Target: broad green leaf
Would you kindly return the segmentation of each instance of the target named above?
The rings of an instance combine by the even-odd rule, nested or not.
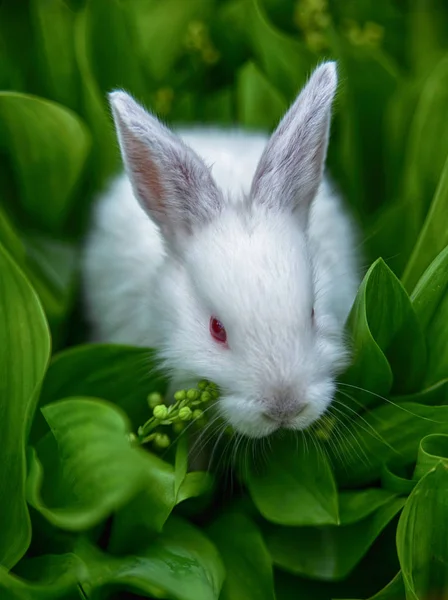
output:
[[[150,350],[116,345],[99,345],[89,344],[68,349],[58,354],[53,358],[44,381],[40,402],[40,406],[71,396],[85,396],[102,398],[114,403],[125,411],[135,430],[150,417],[150,410],[146,400],[149,393],[156,391],[165,393],[166,383],[155,371],[154,355]],[[32,434],[32,439],[37,442],[48,429],[42,416],[37,415]]]
[[[227,574],[221,594],[220,600],[275,600],[273,580],[272,560],[266,548],[260,531],[250,519],[242,513],[228,512],[217,518],[207,530],[208,534],[218,549],[224,563]]]
[[[104,181],[113,171],[117,167],[119,155],[111,122],[106,106],[106,100],[92,71],[91,57],[89,41],[90,24],[89,17],[89,7],[85,7],[76,15],[74,35],[75,52],[80,74],[81,83],[80,88],[80,113],[88,124],[92,133],[91,167],[89,175],[92,180],[92,189],[104,185]]]
[[[0,244],[0,438],[1,442],[0,479],[0,564],[11,568],[21,557],[29,545],[31,534],[29,516],[25,498],[25,479],[26,475],[25,448],[40,386],[45,373],[50,353],[50,338],[43,310],[37,296],[25,277]]]
[[[274,127],[285,112],[286,106],[284,100],[277,91],[253,63],[247,63],[240,71],[238,75],[237,93],[238,107],[238,119],[241,124],[247,127],[256,128],[265,128],[270,129]]]
[[[215,482],[212,474],[204,471],[194,471],[187,473],[179,488],[177,496],[177,504],[190,498],[194,498],[210,494],[213,490],[215,486]]]
[[[9,573],[4,569],[0,567],[0,589],[2,600],[35,600],[68,599],[69,594],[72,599],[77,598],[78,582],[86,577],[86,569],[81,560],[75,554],[64,554],[60,555],[48,555],[24,560],[19,563],[14,573]]]
[[[407,478],[402,471],[405,469],[393,469],[388,465],[383,465],[381,472],[381,485],[383,489],[387,490],[400,495],[409,495],[415,486],[417,481],[411,478]]]
[[[447,342],[448,336],[448,293],[445,293],[427,329],[427,338],[428,356],[427,367],[425,375],[425,385],[429,387],[448,377],[448,346]]]
[[[419,479],[429,471],[435,467],[440,461],[448,468],[448,434],[433,434],[427,436],[421,440],[418,455],[416,467],[414,473],[414,479]]]
[[[365,519],[349,525],[318,527],[283,527],[266,524],[263,530],[265,539],[273,560],[276,565],[292,573],[326,581],[339,580],[347,576],[361,559],[382,531],[401,509],[405,502],[403,498],[394,498],[379,508]]]
[[[265,73],[268,79],[284,96],[288,102],[292,101],[299,91],[300,87],[304,84],[315,59],[302,43],[276,29],[267,20],[262,11],[259,0],[249,0],[247,7],[246,22],[248,42],[257,62]]]
[[[383,466],[388,465],[393,469],[411,464],[416,461],[420,440],[431,433],[446,433],[448,425],[448,406],[430,406],[409,402],[383,405],[365,414],[364,419],[358,428],[354,427],[351,436],[351,445],[355,454],[358,448],[363,450],[358,459],[350,462],[348,469],[346,459],[334,455],[332,464],[339,485],[352,487],[362,485],[376,480],[380,477]],[[374,435],[371,428],[376,432]]]
[[[168,598],[174,600],[218,600],[224,577],[224,569],[219,555],[214,545],[201,531],[179,517],[171,517],[165,525],[163,532],[155,539],[147,539],[145,545],[136,547],[131,555],[120,557],[104,554],[81,540],[75,551],[85,563],[89,571],[88,581],[83,584],[83,588],[92,600],[104,597],[100,588],[130,590],[157,598]]]
[[[26,259],[24,246],[18,233],[8,218],[1,205],[0,206],[0,243],[20,268],[24,267]]]
[[[426,269],[430,270],[431,266],[435,269],[434,263],[437,259],[447,261],[446,257],[439,257],[440,253],[448,247],[448,227],[446,223],[446,215],[448,211],[448,130],[447,133],[447,159],[444,166],[439,183],[422,228],[412,253],[402,277],[403,284],[410,293],[417,284],[419,279],[424,273]],[[435,277],[437,275],[431,272],[426,275]],[[445,282],[447,276],[445,270]]]
[[[409,402],[434,406],[437,405],[448,405],[448,379],[444,379],[430,387],[414,394],[404,396],[392,397],[392,401],[400,403],[403,402]]]
[[[423,274],[412,292],[411,299],[414,309],[423,327],[426,329],[435,313],[448,288],[448,244],[434,259],[430,265]]]
[[[411,125],[406,156],[406,164],[403,177],[404,186],[403,197],[408,206],[407,217],[403,224],[403,243],[409,240],[413,245],[409,248],[402,246],[402,250],[406,255],[411,251],[426,217],[444,169],[448,153],[448,128],[445,116],[448,93],[448,58],[446,55],[430,73],[423,85]],[[403,277],[407,289],[411,291],[422,273],[439,251],[447,244],[443,204],[446,208],[446,176],[444,176],[437,195],[437,202],[434,201],[433,208],[435,220],[431,218],[424,227],[425,231],[419,241],[419,247],[413,255]],[[427,147],[431,148],[431,153],[427,152]],[[430,238],[434,233],[435,239]]]
[[[335,481],[326,456],[318,450],[316,446],[309,441],[305,443],[303,438],[291,434],[287,436],[274,438],[265,462],[253,465],[242,473],[253,501],[262,515],[269,521],[283,525],[314,525],[335,524],[339,522],[338,503]]]
[[[385,587],[368,600],[405,600],[405,593],[403,581],[402,576],[400,571]]]
[[[65,223],[75,187],[79,181],[89,151],[90,143],[89,133],[77,116],[69,110],[57,104],[36,97],[10,92],[0,92],[0,136],[3,151],[7,150],[13,170],[20,205],[34,225],[53,231],[61,228]]]
[[[75,110],[78,104],[79,84],[79,77],[75,57],[73,40],[75,13],[61,0],[51,0],[43,3],[38,0],[30,0],[30,14],[36,39],[35,44],[35,59],[41,93],[51,99]]]
[[[436,466],[423,477],[416,486],[407,501],[399,521],[397,532],[397,549],[406,590],[406,599],[418,600],[428,598],[445,598],[448,587],[448,538],[444,525],[448,519],[448,469],[446,463],[439,462]]]
[[[395,498],[395,494],[383,489],[372,488],[356,491],[344,491],[340,492],[338,498],[339,504],[340,524],[344,526],[361,521],[383,506],[388,504]]]
[[[156,456],[132,446],[129,440],[130,427],[123,414],[114,406],[104,401],[82,398],[73,398],[46,405],[42,411],[52,431],[37,446],[37,452],[31,455],[28,483],[28,500],[51,524],[64,529],[77,531],[89,528],[100,522],[128,502],[140,492],[146,489],[151,490],[146,507],[147,517],[154,529],[159,529],[170,513],[175,504],[173,467]]]
[[[412,0],[409,4],[406,14],[409,30],[409,49],[414,69],[419,73],[426,75],[431,68],[448,50],[448,46],[445,33],[448,26],[448,17],[443,0]]]
[[[423,376],[424,371],[426,350],[422,331],[409,299],[399,281],[382,260],[378,259],[368,271],[361,285],[348,321],[353,343],[353,360],[351,366],[341,380],[381,395],[387,395],[391,385],[390,363],[393,374],[394,388],[401,392],[414,391]],[[342,393],[360,397],[362,391],[342,386]],[[375,400],[375,396],[365,394],[361,397],[364,404],[370,404]]]

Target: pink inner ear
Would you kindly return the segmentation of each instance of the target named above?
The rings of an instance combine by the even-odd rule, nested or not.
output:
[[[142,203],[147,209],[155,214],[158,221],[165,221],[165,190],[161,180],[159,170],[155,162],[147,145],[131,134],[127,131],[124,141],[126,149],[128,169],[130,170],[130,177],[135,187],[139,198]]]

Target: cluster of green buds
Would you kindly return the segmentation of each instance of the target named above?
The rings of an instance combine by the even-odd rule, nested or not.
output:
[[[189,423],[194,422],[196,427],[203,427],[206,422],[204,406],[219,397],[218,387],[214,383],[203,380],[198,382],[197,388],[177,390],[174,395],[174,403],[166,405],[161,394],[154,392],[150,394],[147,399],[149,407],[152,411],[152,416],[143,426],[139,427],[137,434],[137,441],[141,444],[151,443],[157,449],[167,449],[171,443],[170,437],[162,428],[169,426],[175,434],[180,434]]]

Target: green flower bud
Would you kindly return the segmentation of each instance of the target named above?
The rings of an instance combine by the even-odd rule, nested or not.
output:
[[[187,394],[186,390],[180,390],[176,392],[175,391],[174,398],[177,402],[186,399],[187,395]]]
[[[155,447],[162,449],[168,448],[171,442],[170,443],[170,438],[165,434],[157,433],[155,437],[153,442]]]
[[[204,389],[205,391],[208,386],[208,382],[206,380],[203,380],[199,381],[197,386],[199,390],[203,391]]]
[[[158,419],[160,420],[164,420],[168,415],[168,407],[164,405],[157,405],[153,410],[153,416]]]
[[[199,419],[203,417],[204,413],[202,410],[198,409],[195,409],[192,414],[192,418],[196,420],[197,419]]]
[[[129,433],[128,435],[128,439],[130,443],[131,444],[135,444],[138,440],[137,436],[133,433]]]
[[[187,399],[191,400],[195,400],[199,398],[199,394],[201,393],[197,390],[193,388],[187,391]]]
[[[155,392],[148,395],[147,400],[148,403],[150,408],[153,409],[157,406],[163,404],[163,398],[161,394],[156,392]]]
[[[202,402],[208,402],[212,397],[210,393],[211,392],[205,391],[201,394],[200,398]]]
[[[179,434],[184,430],[185,426],[186,425],[182,422],[177,422],[173,424],[173,429],[174,433]]]
[[[190,420],[192,416],[192,412],[190,408],[185,406],[186,407],[181,408],[179,411],[178,415],[181,420],[184,421]]]

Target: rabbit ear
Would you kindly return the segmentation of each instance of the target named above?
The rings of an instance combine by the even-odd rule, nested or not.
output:
[[[164,235],[169,238],[182,233],[191,233],[194,228],[211,220],[221,207],[221,195],[212,178],[210,171],[196,153],[157,119],[146,111],[127,93],[115,90],[109,97],[122,155],[126,170],[136,196],[142,206],[150,216],[160,227]]]
[[[251,197],[253,201],[274,208],[298,210],[305,223],[308,217],[309,208],[321,182],[327,150],[332,103],[337,85],[336,63],[328,61],[317,68],[296,100],[284,117],[269,141],[262,155],[252,182]]]

